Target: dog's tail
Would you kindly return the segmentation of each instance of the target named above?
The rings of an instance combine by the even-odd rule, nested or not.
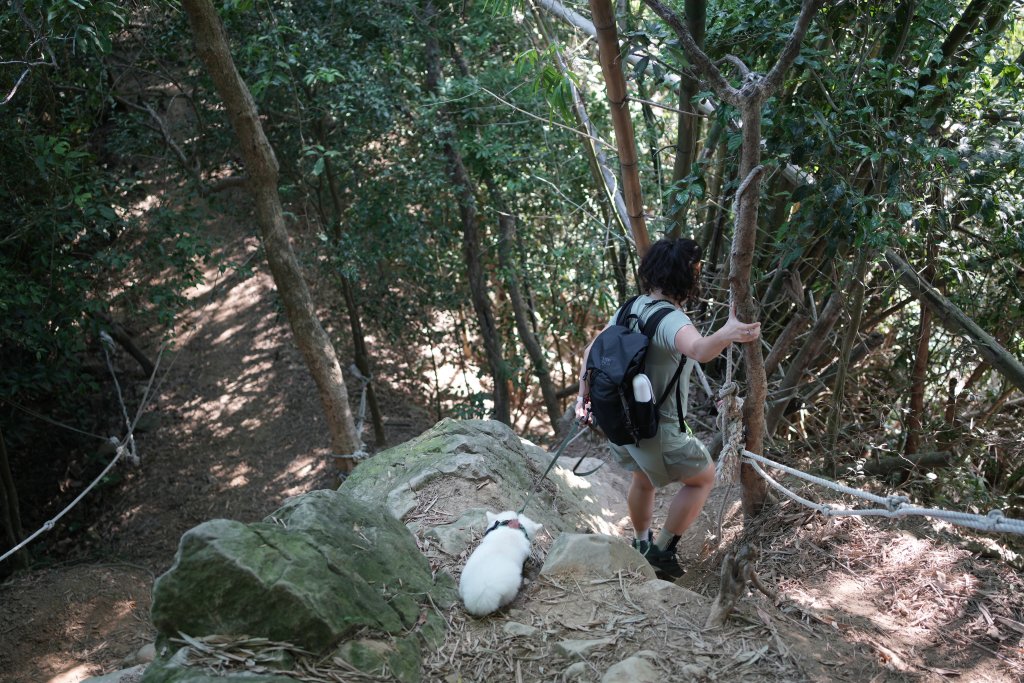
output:
[[[498,610],[507,601],[502,591],[498,591],[494,586],[486,585],[479,585],[466,588],[462,592],[463,601],[467,612],[478,617],[486,616]]]

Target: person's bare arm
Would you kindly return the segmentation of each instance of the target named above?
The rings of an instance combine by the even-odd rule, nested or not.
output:
[[[676,350],[690,358],[702,363],[715,359],[730,343],[750,343],[760,338],[760,322],[750,323],[743,323],[739,321],[731,310],[729,318],[724,325],[712,334],[705,337],[701,335],[694,325],[686,325],[677,332],[674,341]]]

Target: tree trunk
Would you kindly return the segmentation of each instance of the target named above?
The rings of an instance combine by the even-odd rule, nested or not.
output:
[[[2,516],[4,533],[11,549],[23,540],[24,534],[21,523],[17,491],[11,474],[5,441],[0,431],[0,516]],[[23,568],[28,566],[28,552],[23,549],[12,556],[13,561],[18,567]]]
[[[482,260],[482,242],[476,200],[476,189],[465,167],[461,154],[455,145],[450,133],[442,131],[438,134],[447,162],[458,204],[463,234],[463,254],[466,265],[470,296],[483,341],[485,354],[493,382],[493,418],[511,426],[511,398],[508,383],[508,368],[503,356],[503,344],[490,303]],[[435,12],[432,2],[427,2],[425,8],[428,35],[425,47],[427,67],[427,90],[432,93],[439,86],[441,76],[440,49],[436,39],[429,31]]]
[[[688,58],[720,98],[740,110],[743,140],[737,177],[742,180],[735,199],[736,218],[730,268],[730,294],[739,319],[743,321],[755,320],[758,313],[751,294],[750,279],[756,241],[757,219],[760,195],[758,185],[763,169],[760,165],[761,143],[761,109],[764,103],[781,85],[784,74],[795,60],[806,31],[823,0],[804,0],[801,11],[787,42],[774,65],[764,77],[750,73],[746,66],[739,64],[744,85],[738,90],[732,87],[714,64],[695,42],[687,27],[677,14],[656,0],[644,0],[673,29]],[[767,394],[767,384],[760,344],[744,344],[748,393],[743,405],[747,450],[762,454],[765,429],[764,405]],[[748,518],[759,514],[767,501],[767,483],[745,462],[741,468],[744,513]]]
[[[342,274],[340,278],[341,288],[345,301],[353,343],[354,363],[366,382],[365,388],[367,401],[370,411],[376,447],[381,448],[386,445],[386,437],[383,422],[383,416],[375,391],[375,381],[370,355],[367,349],[358,306],[350,279]]]
[[[846,331],[842,342],[835,382],[833,389],[833,406],[829,420],[828,447],[825,454],[826,469],[835,474],[835,450],[837,442],[850,355],[856,338],[858,335],[862,318],[864,294],[864,281],[870,256],[867,247],[861,247],[855,269],[849,327]]]
[[[500,199],[496,197],[495,202],[499,209],[498,221],[500,229],[499,254],[501,270],[505,275],[506,286],[513,312],[517,331],[531,360],[540,387],[548,417],[553,430],[557,432],[557,424],[562,415],[561,403],[557,396],[557,391],[552,381],[544,350],[532,329],[529,321],[530,313],[521,293],[515,265],[511,258],[512,245],[515,241],[515,232],[516,218],[504,208]],[[496,196],[497,190],[492,187],[491,192]]]
[[[788,354],[796,340],[809,322],[809,318],[805,313],[797,312],[790,319],[786,326],[776,339],[767,358],[764,362],[766,376],[771,376],[780,365],[782,361]]]
[[[673,187],[680,181],[689,175],[696,156],[696,145],[700,121],[698,111],[691,101],[699,90],[699,82],[683,74],[678,85],[678,117],[676,150],[671,181]],[[703,50],[706,20],[706,0],[686,0],[684,10],[686,23],[696,45]],[[672,224],[670,235],[677,238],[681,235],[685,218],[686,206],[676,205],[673,200],[669,218]]]
[[[358,305],[350,278],[341,272],[337,277],[346,305],[353,345],[354,364],[365,384],[366,400],[369,405],[376,446],[380,449],[386,444],[382,413],[376,395],[371,356],[366,346]],[[325,225],[330,226],[330,234],[336,249],[342,242],[343,236],[341,222],[343,211],[343,205],[335,171],[331,159],[325,156],[324,161],[325,171],[323,175],[327,180],[327,185],[334,212],[332,217],[328,217],[325,211],[320,207],[321,219]],[[326,135],[320,122],[316,122],[315,127],[320,144],[326,146]],[[357,433],[361,433],[362,421],[365,416],[361,414],[357,420]]]
[[[630,228],[638,256],[642,258],[650,247],[650,240],[643,211],[642,198],[634,133],[620,57],[620,48],[612,4],[607,0],[589,0],[598,40],[600,61],[606,84],[619,155],[623,193],[630,221]]]
[[[982,357],[1020,390],[1024,392],[1024,364],[1001,346],[997,340],[986,332],[958,308],[921,278],[907,262],[891,249],[885,251],[885,256],[895,270],[902,285],[933,311],[939,321],[952,332],[965,334],[972,342]]]
[[[921,306],[917,345],[914,364],[911,376],[910,397],[907,415],[906,427],[906,439],[903,452],[908,455],[919,452],[925,405],[925,387],[929,362],[932,313],[928,306]]]
[[[910,453],[900,456],[890,456],[873,461],[869,461],[864,464],[863,471],[866,475],[872,476],[889,474],[898,471],[903,471],[921,467],[930,468],[952,466],[954,454],[948,450],[928,453]]]
[[[818,356],[844,307],[845,294],[837,288],[831,294],[827,303],[812,328],[804,345],[790,364],[778,392],[780,396],[770,408],[766,422],[768,434],[774,433],[795,393],[795,389],[808,368]]]
[[[274,153],[264,133],[255,104],[247,87],[236,70],[228,45],[227,37],[211,0],[183,0],[183,6],[188,16],[198,51],[224,103],[235,132],[250,180],[248,186],[252,192],[255,211],[269,265],[286,315],[301,353],[316,384],[330,434],[332,451],[338,455],[350,455],[362,451],[363,445],[355,429],[342,371],[330,339],[317,318],[311,297],[290,243],[277,186],[278,166]],[[349,458],[339,458],[335,461],[342,470],[351,470],[355,463]]]
[[[621,226],[623,233],[628,233],[630,229],[630,222],[627,208],[620,188],[611,169],[604,151],[604,146],[587,111],[583,96],[569,73],[560,49],[556,48],[554,53],[558,70],[571,91],[573,112],[580,130],[583,134],[582,143],[589,162],[592,173],[611,209],[610,213],[616,217]],[[539,12],[533,11],[538,28],[545,38],[548,44],[554,46],[555,42],[550,35],[544,18]],[[530,3],[531,10],[535,10],[535,5]]]

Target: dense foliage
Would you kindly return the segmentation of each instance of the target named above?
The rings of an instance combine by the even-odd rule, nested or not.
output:
[[[344,348],[366,335],[403,349],[400,361],[368,352],[378,381],[402,386],[440,415],[486,416],[502,386],[511,398],[511,420],[523,430],[549,430],[540,385],[573,392],[580,348],[628,287],[628,243],[600,185],[571,101],[576,88],[600,136],[612,139],[602,81],[586,36],[526,3],[356,3],[228,0],[219,4],[239,70],[254,95],[276,154],[293,233]],[[829,3],[817,17],[781,93],[764,108],[764,180],[754,281],[769,349],[791,328],[798,332],[770,379],[771,400],[786,402],[771,431],[773,449],[852,477],[891,454],[949,453],[936,470],[897,467],[882,474],[937,501],[1024,510],[1024,454],[1013,431],[1022,410],[1020,390],[981,360],[964,334],[941,328],[897,282],[882,253],[894,247],[951,300],[1020,359],[1023,355],[1021,288],[1024,284],[1024,199],[1021,195],[1024,27],[1019,0],[895,2]],[[131,325],[154,341],[170,330],[182,289],[197,279],[196,261],[208,252],[188,217],[202,198],[219,211],[219,182],[242,173],[225,118],[193,52],[182,14],[164,4],[25,0],[0,11],[1,155],[8,170],[0,181],[0,425],[13,453],[39,430],[15,405],[73,421],[77,402],[105,393],[96,370],[96,334],[109,320]],[[621,18],[646,199],[655,238],[672,227],[664,217],[681,207],[682,230],[705,243],[708,300],[694,315],[703,327],[711,326],[725,301],[730,215],[740,133],[727,106],[700,121],[696,162],[674,178],[679,77],[690,74],[674,33],[635,1]],[[760,72],[773,62],[799,8],[796,2],[706,2],[706,50],[738,84],[727,55]],[[820,314],[835,296],[846,295],[839,315],[827,325]],[[489,344],[480,306],[492,317],[499,344]],[[810,338],[827,342],[808,359],[798,351]],[[174,203],[173,214],[142,200],[153,194]],[[487,296],[473,299],[475,265]],[[797,360],[794,386],[780,387]],[[585,16],[587,3],[569,3]]]

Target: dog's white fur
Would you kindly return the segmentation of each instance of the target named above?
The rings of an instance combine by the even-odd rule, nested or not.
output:
[[[467,611],[476,616],[485,616],[508,604],[516,597],[522,583],[522,567],[530,552],[531,541],[542,525],[512,511],[508,511],[497,514],[486,512],[488,529],[498,522],[516,519],[521,527],[499,526],[485,535],[480,543],[468,559],[460,577],[459,592]]]

